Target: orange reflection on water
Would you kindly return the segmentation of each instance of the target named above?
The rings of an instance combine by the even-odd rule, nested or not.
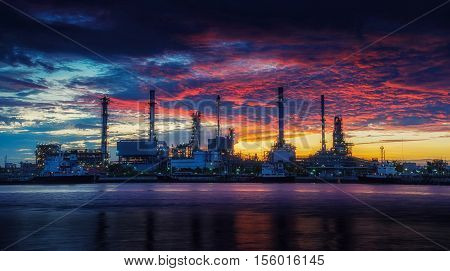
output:
[[[238,250],[272,250],[274,242],[273,237],[273,222],[271,214],[254,212],[249,210],[244,210],[242,211],[238,211],[235,217],[235,235],[236,245]]]

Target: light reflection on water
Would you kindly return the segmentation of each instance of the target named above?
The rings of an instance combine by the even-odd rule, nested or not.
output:
[[[0,244],[2,248],[77,207],[100,193],[105,193],[93,202],[11,248],[15,250],[411,250],[432,250],[441,248],[431,242],[369,208],[328,184],[125,184],[118,187],[114,184],[96,184],[92,185],[40,185],[0,186]],[[450,247],[450,235],[446,232],[450,225],[450,187],[433,186],[377,185],[337,185],[336,187],[359,198],[446,247]]]

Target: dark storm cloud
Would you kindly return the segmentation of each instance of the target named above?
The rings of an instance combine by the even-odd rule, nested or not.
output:
[[[35,64],[34,63],[30,57],[20,52],[16,52],[11,48],[9,48],[3,45],[0,45],[0,61],[6,64],[15,66],[16,65],[22,64],[28,66],[32,66]]]
[[[401,118],[396,121],[398,125],[405,126],[415,125],[419,125],[431,122],[431,120],[430,118],[422,117],[404,117],[402,118]]]
[[[187,64],[174,63],[158,64],[158,65],[153,62],[149,62],[144,65],[139,71],[139,72],[150,75],[150,76],[155,77],[165,77],[169,76],[170,77],[189,73],[190,72],[190,68]]]
[[[123,92],[127,91],[130,96],[128,97],[131,99],[139,99],[139,93],[135,90],[138,90],[138,82],[134,76],[127,73],[121,70],[113,70],[109,73],[100,75],[95,77],[86,77],[80,76],[72,79],[65,83],[66,87],[77,89],[78,88],[89,88],[102,90],[106,93],[114,93],[118,95]]]
[[[24,80],[16,79],[4,76],[0,76],[0,89],[2,89],[2,91],[15,91],[27,89],[45,89],[48,87]]]
[[[33,104],[31,103],[14,99],[10,98],[0,98],[0,105],[6,108],[9,107],[16,107],[20,106],[24,107],[26,106],[30,106]]]
[[[439,101],[426,105],[426,109],[432,112],[442,113],[447,115],[447,117],[450,113],[450,101],[445,102],[443,101]]]
[[[122,1],[112,2],[99,1],[94,3],[90,1],[20,1],[14,3],[15,6],[36,17],[40,17],[44,21],[61,32],[91,49],[101,54],[110,55],[114,54],[133,55],[149,55],[167,49],[180,49],[184,46],[175,40],[175,35],[189,32],[188,27],[183,21],[178,21],[177,16],[166,16],[164,10],[170,10],[164,1],[154,4],[144,0],[141,5],[127,3]],[[75,53],[89,55],[90,53],[64,38],[13,10],[8,7],[3,7],[0,12],[2,39],[7,45],[31,48],[45,52],[58,52]],[[65,15],[69,12],[89,16],[97,15],[94,21],[85,21],[81,24],[74,23],[72,19]],[[59,20],[49,20],[41,17],[44,10],[48,19],[52,15]],[[106,28],[94,28],[89,25],[94,26],[100,24],[106,24]],[[65,23],[64,19],[69,19]]]
[[[183,37],[212,30],[234,37],[256,38],[269,35],[288,36],[293,32],[303,29],[333,29],[348,32],[358,37],[374,30],[393,30],[394,27],[413,19],[441,3],[443,1],[355,1],[289,1],[285,0],[273,1],[264,0],[254,1],[208,1],[204,0],[172,1],[165,0],[155,1],[60,1],[48,1],[15,1],[10,3],[36,17],[77,41],[99,53],[109,55],[113,54],[126,55],[150,55],[168,50],[188,50],[192,48],[183,41]],[[3,45],[9,47],[18,46],[46,52],[69,52],[90,55],[90,53],[8,7],[4,6],[0,11],[0,35]],[[406,31],[419,31],[422,27],[431,25],[435,31],[448,30],[450,16],[448,7],[444,7],[416,24],[409,27]],[[240,49],[244,51],[252,49],[240,43]],[[24,57],[17,54],[16,58]]]
[[[17,96],[22,97],[26,97],[32,95],[38,94],[42,91],[40,90],[33,89],[29,90],[24,90],[16,93]]]
[[[43,68],[47,71],[50,72],[55,70],[55,68],[52,64],[39,60],[36,61],[32,59],[32,57],[26,54],[20,50],[16,49],[14,45],[10,47],[6,46],[7,41],[2,41],[6,44],[0,44],[0,62],[11,66],[24,65],[30,67],[35,67],[39,66]]]

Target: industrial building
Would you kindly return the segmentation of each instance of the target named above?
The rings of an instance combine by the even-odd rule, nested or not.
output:
[[[421,174],[428,174],[434,176],[439,176],[448,173],[448,167],[446,162],[435,161],[424,168],[419,167],[413,163],[403,163],[403,170],[400,163],[394,163],[386,160],[384,147],[381,147],[381,160],[375,159],[371,162],[352,156],[352,143],[347,142],[344,130],[344,119],[340,114],[333,117],[332,146],[327,148],[326,136],[325,97],[321,94],[321,149],[306,159],[296,160],[296,146],[286,142],[284,135],[285,103],[283,87],[279,87],[277,103],[278,109],[278,133],[277,138],[270,150],[266,153],[262,162],[255,157],[244,159],[239,155],[235,155],[234,146],[236,142],[234,128],[229,128],[227,134],[222,134],[220,125],[221,97],[217,95],[217,126],[215,136],[207,140],[206,148],[202,150],[202,140],[201,113],[197,111],[192,114],[192,122],[190,139],[187,143],[179,144],[170,149],[164,141],[159,141],[155,129],[155,112],[156,102],[154,89],[149,91],[149,128],[148,137],[135,139],[122,139],[117,141],[118,164],[130,166],[125,168],[142,172],[148,172],[157,170],[161,173],[169,171],[175,176],[197,174],[253,176],[258,175],[263,178],[273,178],[281,180],[285,177],[291,179],[295,176],[312,176],[338,180],[342,177],[362,177],[367,179],[371,177],[415,176]],[[110,100],[106,95],[100,99],[102,108],[101,115],[101,145],[99,149],[74,149],[62,150],[61,145],[56,143],[40,144],[36,145],[36,164],[21,164],[20,170],[15,164],[5,163],[5,168],[0,170],[0,179],[6,178],[10,179],[14,176],[34,176],[38,173],[42,176],[89,176],[107,173],[109,162],[108,143],[108,107]]]
[[[36,163],[37,168],[40,170],[44,168],[46,159],[50,157],[59,155],[61,151],[61,145],[59,144],[54,143],[50,143],[48,144],[38,144],[36,147],[35,153]]]
[[[149,90],[149,129],[147,138],[129,139],[122,139],[117,141],[117,155],[119,164],[128,165],[141,172],[159,169],[170,169],[172,173],[194,173],[239,174],[243,164],[241,159],[234,155],[235,134],[233,128],[228,129],[227,135],[222,135],[220,125],[221,97],[217,95],[217,125],[215,137],[207,140],[207,150],[202,150],[201,113],[197,111],[192,114],[192,124],[189,142],[177,145],[170,150],[165,141],[158,141],[155,129],[155,111],[156,105],[155,90]],[[343,126],[343,117],[339,116],[334,116],[333,144],[331,148],[327,149],[325,139],[325,100],[322,94],[321,99],[322,147],[316,154],[298,163],[296,159],[296,150],[295,146],[286,142],[284,137],[285,101],[283,88],[279,86],[277,103],[278,109],[278,133],[277,140],[266,155],[261,170],[261,177],[283,177],[291,175],[292,169],[300,166],[308,174],[327,177],[346,176],[355,176],[365,173],[370,168],[367,161],[353,157],[351,153],[351,143],[346,142]],[[42,170],[48,162],[46,170],[55,171],[57,167],[64,172],[83,172],[76,167],[81,166],[87,173],[90,169],[97,168],[109,164],[108,143],[108,107],[110,100],[107,96],[101,97],[102,112],[101,145],[100,149],[88,150],[81,150],[77,149],[61,151],[61,146],[57,144],[42,144],[37,146],[36,153],[36,164]]]
[[[286,168],[294,164],[296,156],[295,146],[286,142],[284,138],[284,100],[284,91],[283,87],[278,87],[278,99],[277,103],[278,107],[278,135],[276,143],[272,147],[266,156],[266,162],[262,165],[261,176],[264,177],[284,177],[288,175],[288,171],[287,173]]]
[[[101,145],[100,149],[74,149],[62,150],[60,144],[53,143],[47,144],[37,144],[35,153],[37,170],[38,169],[42,175],[50,176],[48,175],[69,174],[75,172],[77,175],[89,173],[105,166],[108,162],[109,157],[107,141],[108,121],[108,107],[110,100],[106,95],[100,99],[102,107],[101,118],[102,116],[101,135]]]
[[[167,144],[163,141],[156,141],[145,139],[127,139],[123,140],[119,140],[117,143],[117,154],[119,163],[125,164],[133,166],[136,170],[143,171],[148,171],[153,170],[160,165],[161,160],[167,160],[168,156],[168,148]]]
[[[300,166],[306,171],[305,173],[310,175],[324,177],[331,177],[354,176],[367,174],[370,169],[369,162],[352,156],[351,148],[354,144],[346,142],[343,126],[343,117],[338,115],[334,117],[333,140],[331,150],[327,150],[325,136],[326,132],[325,117],[325,100],[324,95],[321,95],[321,149],[315,154],[300,162]]]
[[[402,175],[406,175],[413,176],[419,175],[420,171],[421,168],[415,163],[413,162],[406,162],[401,166],[403,166],[403,170]]]
[[[206,151],[200,149],[201,143],[201,115],[199,111],[192,114],[192,128],[190,140],[188,143],[178,145],[172,149],[172,155],[170,163],[171,173],[182,172],[188,173],[186,172],[206,173],[217,172],[223,174],[228,174],[232,171],[231,166],[233,160],[235,139],[234,129],[230,128],[228,135],[224,136],[221,135],[220,121],[220,96],[217,96],[217,120],[216,137],[208,140],[208,150]]]
[[[150,90],[149,94],[149,129],[148,138],[128,139],[119,140],[117,143],[117,154],[119,161],[119,163],[129,165],[140,171],[151,171],[163,166],[167,161],[169,154],[169,149],[165,141],[158,141],[155,129],[155,109],[156,105],[155,94],[155,90]]]
[[[312,176],[339,180],[343,177],[380,177],[403,175],[414,176],[419,174],[442,175],[449,171],[446,162],[435,161],[424,168],[419,167],[413,163],[403,163],[403,170],[399,163],[386,161],[384,147],[381,147],[381,160],[375,159],[371,162],[352,156],[352,143],[347,142],[344,130],[344,117],[336,114],[333,119],[332,146],[327,148],[326,136],[325,97],[321,94],[321,149],[306,159],[296,160],[296,149],[294,145],[286,142],[284,133],[285,107],[284,89],[280,86],[277,90],[278,132],[276,140],[269,151],[265,153],[263,161],[259,160],[256,156],[245,159],[235,154],[234,147],[236,142],[234,128],[228,128],[228,133],[222,135],[220,122],[221,106],[221,97],[217,95],[217,124],[215,136],[206,140],[206,148],[202,149],[202,128],[201,123],[202,115],[198,110],[192,113],[191,135],[188,142],[169,148],[165,141],[159,141],[155,127],[155,115],[156,105],[155,90],[149,90],[149,122],[148,137],[133,139],[121,139],[117,141],[118,169],[142,172],[157,171],[164,174],[183,175],[197,174],[253,176],[258,175],[263,178],[273,178],[281,180],[286,177],[293,180],[295,176],[301,177]],[[11,175],[34,176],[38,173],[42,176],[89,176],[107,173],[111,165],[108,149],[108,107],[111,99],[105,95],[101,99],[101,143],[99,149],[74,149],[62,150],[61,145],[56,143],[40,144],[36,145],[36,164],[21,164],[20,172],[15,164],[7,163],[0,173],[0,178]]]
[[[174,173],[178,172],[182,172],[186,173],[187,172],[206,173],[213,170],[217,167],[217,162],[210,152],[200,150],[193,152],[191,157],[181,158],[172,158],[170,162],[171,172]]]
[[[224,136],[218,135],[214,138],[210,139],[208,139],[208,151],[213,152],[217,152],[221,154],[219,155],[232,155],[234,154],[235,134],[234,130],[235,129],[232,128],[228,129],[228,135]]]
[[[76,154],[65,155],[61,152],[59,155],[48,157],[45,161],[44,168],[40,171],[40,176],[81,176],[87,174],[85,168],[79,165]]]
[[[104,154],[101,149],[74,149],[62,150],[60,144],[41,144],[37,146],[36,157],[37,165],[41,165],[39,169],[41,175],[46,176],[54,176],[64,174],[69,174],[72,172],[77,172],[77,175],[90,173],[94,172],[98,174],[98,170],[104,166]]]
[[[233,155],[234,149],[235,139],[234,128],[229,128],[229,134],[225,136],[221,135],[220,119],[221,105],[221,97],[218,95],[216,99],[217,111],[217,122],[216,137],[208,140],[208,151],[213,152],[217,152],[221,155]]]
[[[86,169],[97,168],[102,166],[104,162],[105,158],[105,153],[103,150],[99,149],[71,149],[63,151],[62,152],[63,159],[69,159],[74,160],[74,156],[79,165]]]
[[[200,150],[201,142],[201,113],[197,111],[191,115],[192,118],[191,135],[188,143],[179,144],[171,149],[171,159],[183,159],[192,157],[195,152]]]

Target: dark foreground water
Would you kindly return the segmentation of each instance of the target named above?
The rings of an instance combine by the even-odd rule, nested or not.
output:
[[[117,184],[98,184],[94,185],[40,185],[0,186],[0,247],[12,250],[434,250],[450,247],[450,187],[391,185],[341,185],[331,186],[327,184],[125,184],[117,188]],[[59,220],[12,246],[7,246],[59,218]],[[78,210],[71,212],[74,208],[99,195],[101,196]]]

